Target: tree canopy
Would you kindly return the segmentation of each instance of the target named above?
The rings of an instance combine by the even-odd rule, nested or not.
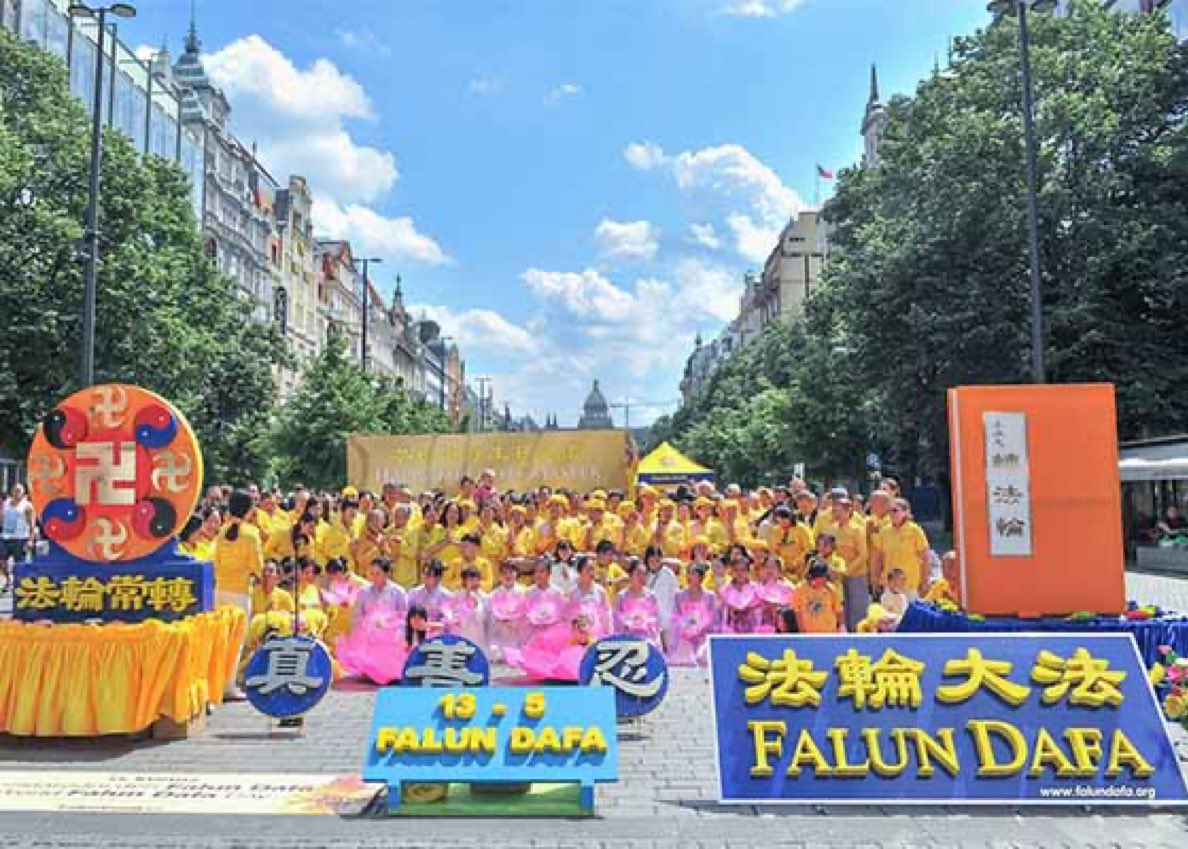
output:
[[[749,480],[759,474],[746,428],[773,421],[763,444],[772,469],[801,459],[822,477],[860,472],[866,451],[878,450],[901,476],[944,475],[949,460],[944,391],[959,384],[1026,382],[1029,378],[1029,289],[1018,29],[1010,18],[956,42],[952,66],[921,82],[914,96],[892,99],[878,166],[840,173],[835,197],[826,205],[830,248],[821,283],[801,318],[767,332],[721,368],[700,397],[657,430],[697,457]],[[1064,18],[1033,16],[1031,35],[1039,161],[1045,348],[1050,382],[1106,381],[1116,384],[1121,438],[1183,431],[1188,416],[1188,223],[1188,51],[1174,39],[1164,15],[1118,15],[1082,0]]]

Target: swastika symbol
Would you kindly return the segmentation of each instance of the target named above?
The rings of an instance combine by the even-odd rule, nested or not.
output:
[[[92,486],[95,491],[95,503],[107,506],[130,506],[135,504],[136,496],[134,485],[136,477],[136,447],[134,442],[83,442],[76,447],[75,500],[79,505],[92,504]]]

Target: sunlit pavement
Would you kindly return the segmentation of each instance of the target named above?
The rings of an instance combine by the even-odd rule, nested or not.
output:
[[[676,669],[669,697],[637,736],[629,732],[621,745],[621,781],[598,788],[598,818],[591,820],[444,820],[363,818],[78,814],[0,814],[0,846],[39,847],[127,846],[140,847],[325,846],[682,846],[862,845],[867,846],[1188,846],[1188,814],[1126,810],[974,808],[931,808],[893,811],[879,808],[731,808],[716,806],[708,685],[700,672]],[[373,700],[372,690],[334,691],[309,718],[304,739],[268,737],[263,719],[242,702],[222,707],[210,718],[205,734],[174,743],[132,743],[122,740],[57,742],[0,740],[0,769],[58,769],[156,773],[357,773],[362,761]],[[1188,580],[1130,574],[1127,585],[1133,599],[1188,611]]]

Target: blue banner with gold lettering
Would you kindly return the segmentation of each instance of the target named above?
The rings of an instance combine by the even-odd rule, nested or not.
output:
[[[720,794],[723,802],[849,803],[1184,804],[1188,790],[1154,694],[1131,637],[1117,634],[878,635],[714,636],[710,643]]]
[[[14,571],[14,618],[23,621],[48,621],[58,624],[86,622],[139,622],[151,619],[173,622],[214,608],[213,564],[177,554],[171,544],[142,559],[120,563],[90,563],[71,556],[55,546],[49,554],[29,563],[17,564]]]

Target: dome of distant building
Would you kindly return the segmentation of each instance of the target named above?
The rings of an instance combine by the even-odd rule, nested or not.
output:
[[[609,413],[609,406],[604,396],[600,390],[598,380],[594,380],[592,389],[587,397],[583,406],[583,412],[578,423],[578,429],[589,429],[593,430],[608,429],[613,429],[614,425]]]

